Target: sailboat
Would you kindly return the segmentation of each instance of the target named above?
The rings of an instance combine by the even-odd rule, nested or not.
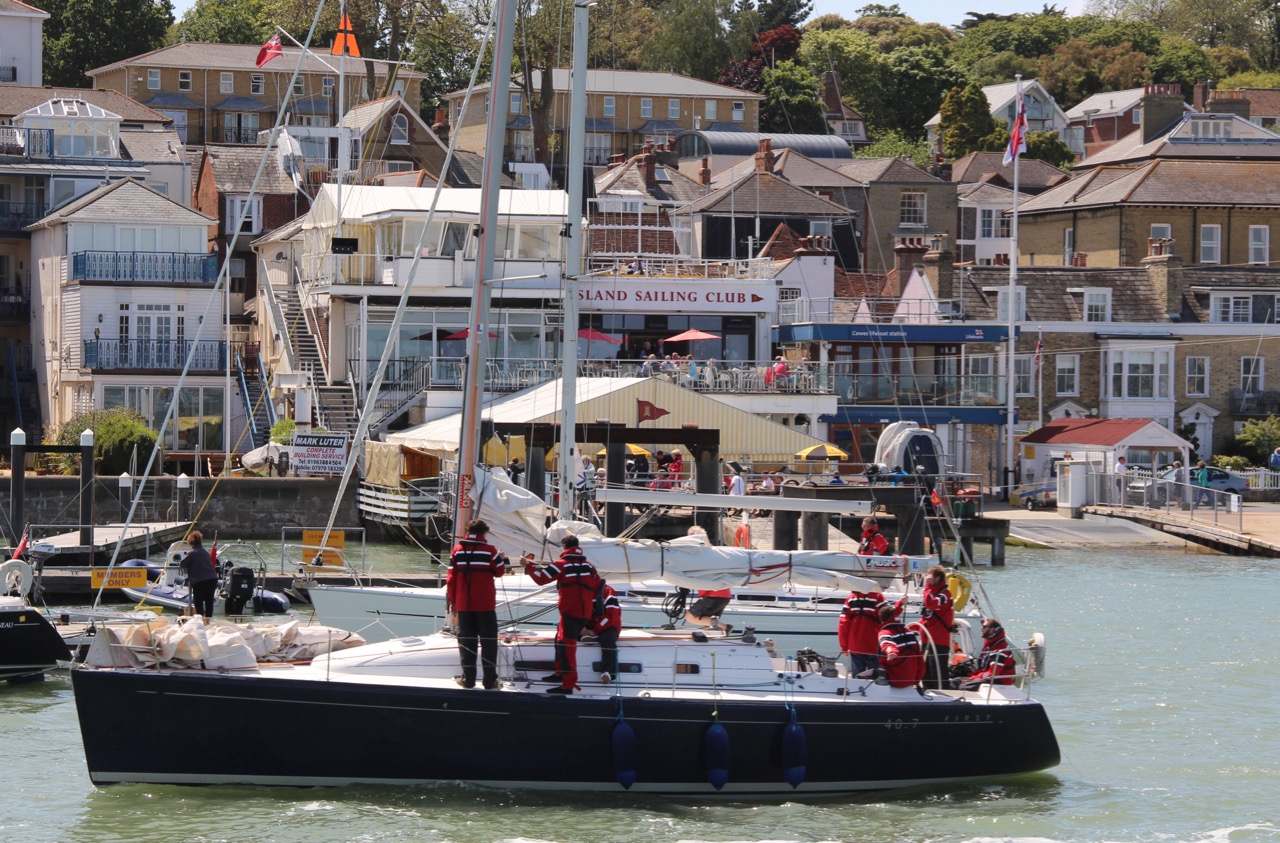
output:
[[[305,664],[246,665],[242,668],[123,666],[111,654],[71,671],[89,774],[93,783],[323,785],[464,782],[490,787],[768,799],[842,794],[865,790],[985,779],[1046,769],[1059,763],[1059,749],[1046,712],[1024,686],[987,684],[974,691],[923,691],[858,677],[824,659],[778,658],[754,636],[679,630],[629,631],[620,638],[618,670],[609,682],[588,682],[567,696],[550,695],[539,677],[554,668],[552,634],[510,629],[500,634],[498,689],[466,689],[457,684],[458,644],[450,633],[397,639],[322,655]],[[583,544],[590,559],[607,568],[611,554],[676,581],[711,582],[750,578],[743,566],[766,559],[688,541],[650,548],[594,536]],[[262,742],[215,741],[194,752],[168,753],[164,737],[104,726],[126,722],[141,711],[163,722],[258,723],[304,713],[310,738],[283,752]],[[496,493],[501,478],[477,466],[482,350],[466,383],[458,525]],[[496,214],[505,97],[493,97],[490,103],[485,213]],[[493,76],[496,91],[509,74],[515,1],[497,0]],[[486,335],[488,292],[478,279],[471,324],[472,338]],[[597,672],[598,647],[582,646],[577,659],[584,673]],[[816,579],[853,576],[812,567],[796,568],[791,576]],[[587,3],[575,8],[575,30],[585,38]],[[492,253],[482,247],[482,280],[492,271]],[[488,215],[483,224],[490,247],[497,227]],[[849,764],[854,749],[875,764]],[[485,519],[496,523],[497,507],[483,510]]]

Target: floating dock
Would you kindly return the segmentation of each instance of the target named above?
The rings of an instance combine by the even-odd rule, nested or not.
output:
[[[33,558],[43,561],[45,566],[60,566],[108,564],[123,530],[124,538],[117,562],[133,558],[145,558],[156,552],[163,551],[169,544],[182,538],[192,522],[178,522],[137,522],[126,528],[121,524],[98,525],[91,528],[91,544],[82,544],[82,530],[78,528],[46,536],[39,536],[37,527],[33,527],[36,539],[29,548]]]

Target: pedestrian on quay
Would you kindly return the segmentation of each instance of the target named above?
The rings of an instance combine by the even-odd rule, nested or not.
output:
[[[587,559],[576,536],[570,535],[561,539],[562,552],[559,558],[545,567],[534,567],[532,557],[525,559],[525,572],[539,585],[556,582],[560,617],[555,644],[555,660],[556,672],[544,678],[545,682],[558,682],[559,686],[548,689],[547,693],[569,695],[579,687],[576,654],[577,645],[583,631],[593,618],[593,604],[601,579],[595,568]]]
[[[882,623],[878,636],[879,667],[883,670],[890,685],[897,688],[906,688],[918,685],[926,670],[920,635],[915,629],[895,620],[895,607],[887,602],[879,607],[878,611]]]
[[[947,686],[949,675],[950,634],[954,618],[954,604],[948,587],[945,569],[938,564],[927,570],[922,596],[921,627],[925,633],[923,643],[925,658],[925,673],[924,684],[927,689],[941,689]]]
[[[212,619],[214,612],[214,603],[218,579],[218,574],[212,555],[202,546],[203,534],[198,530],[194,530],[186,537],[190,549],[181,559],[179,566],[186,578],[186,582],[191,596],[194,614],[202,616],[206,621]]]
[[[842,653],[850,656],[852,674],[857,675],[877,667],[879,651],[879,635],[882,625],[879,608],[887,603],[883,593],[878,590],[861,591],[854,589],[846,600],[838,624],[838,638]],[[902,600],[894,605],[889,619],[896,620],[901,614]]]
[[[1195,492],[1194,505],[1199,506],[1202,502],[1212,504],[1213,500],[1212,492],[1210,486],[1210,473],[1207,464],[1203,459],[1197,462],[1195,473],[1195,482],[1196,488]]]
[[[1270,470],[1275,471],[1280,471],[1280,447],[1277,447],[1270,456],[1269,465]]]
[[[480,657],[483,687],[490,690],[498,688],[497,652],[496,580],[506,573],[508,565],[506,556],[486,540],[490,525],[480,519],[474,519],[467,524],[466,534],[452,549],[446,583],[447,609],[456,615],[456,627],[462,674],[456,680],[463,688],[475,688],[477,676],[477,650]]]

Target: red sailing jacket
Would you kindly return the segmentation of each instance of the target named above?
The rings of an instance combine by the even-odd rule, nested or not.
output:
[[[969,680],[991,679],[994,684],[1011,685],[1014,681],[1013,677],[1016,673],[1016,662],[1006,637],[1002,632],[997,638],[984,639],[982,651],[978,658],[978,670],[969,676]]]
[[[590,620],[593,614],[593,602],[600,578],[595,568],[586,558],[579,547],[564,549],[559,559],[542,569],[526,564],[525,572],[538,584],[557,583],[558,605],[561,615]]]
[[[862,538],[858,552],[859,555],[886,555],[889,550],[889,544],[886,538],[877,529],[867,529],[863,531]]]
[[[610,586],[606,585],[604,589],[604,604],[605,612],[603,616],[593,617],[587,628],[593,634],[598,635],[607,629],[612,629],[620,632],[622,615],[620,604],[615,592]]]
[[[936,588],[926,581],[922,596],[922,622],[930,638],[925,640],[926,646],[931,641],[934,646],[944,650],[948,648],[950,641],[950,628],[954,621],[954,609],[951,595],[944,579],[943,586]]]
[[[915,686],[924,677],[925,667],[919,633],[898,622],[891,622],[884,625],[879,634],[880,665],[886,670],[888,680],[891,686],[900,688]]]
[[[878,615],[878,607],[886,601],[882,593],[852,591],[844,604],[838,625],[838,638],[842,652],[866,655],[873,655],[878,652],[878,636],[882,625]],[[901,612],[900,607],[894,615],[895,621]]]
[[[473,534],[468,534],[452,550],[446,585],[447,602],[456,611],[494,611],[496,607],[496,579],[506,574],[506,559],[497,549]]]

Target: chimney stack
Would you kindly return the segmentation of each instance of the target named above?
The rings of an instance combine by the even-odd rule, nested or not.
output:
[[[759,148],[754,157],[755,161],[755,172],[772,174],[774,171],[774,166],[775,156],[771,149],[771,139],[766,137],[759,140]]]
[[[442,142],[447,144],[450,127],[449,127],[447,115],[447,108],[442,105],[438,105],[435,111],[435,120],[431,127],[433,133],[437,135]]]
[[[1164,254],[1145,257],[1139,264],[1145,268],[1157,300],[1164,302],[1164,311],[1171,321],[1177,321],[1181,319],[1185,286],[1183,274],[1183,264],[1180,257],[1172,253],[1172,241],[1167,241],[1170,250]]]
[[[1204,110],[1208,113],[1219,114],[1232,114],[1248,120],[1250,115],[1251,104],[1241,90],[1213,90]]]
[[[1205,80],[1194,84],[1193,89],[1193,94],[1192,105],[1197,111],[1204,112],[1208,100],[1213,89],[1212,84],[1212,80]]]
[[[654,153],[652,144],[646,144],[639,163],[644,183],[646,187],[652,187],[656,185],[656,176],[655,172],[656,164],[656,156]]]
[[[928,251],[923,256],[924,275],[932,288],[935,296],[938,300],[954,298],[954,257],[948,246],[948,242],[946,236],[938,236],[933,238]]]
[[[709,186],[711,183],[711,171],[709,167],[709,158],[705,156],[701,160],[701,167],[698,174],[699,176],[699,183],[704,186]]]
[[[1144,87],[1144,95],[1140,103],[1142,143],[1146,144],[1161,134],[1185,114],[1185,104],[1179,84],[1149,84]]]
[[[920,263],[927,250],[923,236],[913,235],[911,236],[899,236],[895,238],[894,252],[895,256],[895,265],[897,269],[899,285],[905,284],[915,266]]]

